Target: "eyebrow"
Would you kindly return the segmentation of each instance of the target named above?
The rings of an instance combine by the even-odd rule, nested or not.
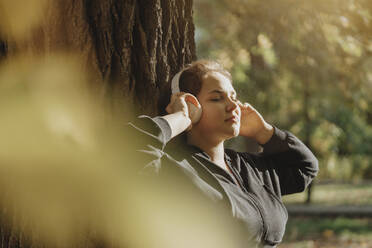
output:
[[[220,94],[224,94],[225,92],[221,90],[213,90],[211,91],[207,94],[219,93]],[[236,95],[235,96],[238,94],[234,91],[232,91],[232,95]]]

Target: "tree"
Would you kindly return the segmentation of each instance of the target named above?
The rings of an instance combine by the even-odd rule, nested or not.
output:
[[[358,1],[353,0],[296,2],[289,0],[272,1],[240,0],[221,0],[217,1],[199,0],[195,2],[196,15],[197,51],[198,56],[209,57],[220,60],[231,68],[235,84],[241,98],[250,102],[269,119],[281,127],[291,131],[301,138],[315,153],[321,162],[320,178],[328,177],[346,180],[371,177],[372,165],[368,151],[372,148],[371,107],[371,100],[367,93],[371,91],[371,76],[367,69],[371,63],[371,1],[364,0]],[[311,185],[308,192],[308,203],[311,195]]]
[[[195,4],[196,25],[198,56],[211,57],[220,60],[231,68],[235,84],[244,100],[250,101],[271,121],[296,134],[314,150],[322,166],[320,177],[332,177],[340,179],[349,179],[357,177],[368,178],[372,165],[368,151],[372,148],[371,110],[371,100],[367,93],[371,91],[371,76],[367,69],[371,64],[371,1],[364,0],[358,1],[353,0],[296,2],[289,0],[272,1],[238,0],[227,1],[223,0],[216,1],[198,0]],[[352,172],[347,176],[346,171]]]
[[[170,79],[181,67],[195,59],[194,26],[192,16],[192,0],[93,0],[89,1],[81,0],[62,0],[4,1],[0,0],[0,62],[9,58],[25,56],[42,57],[57,53],[67,53],[76,55],[82,62],[79,66],[84,70],[88,71],[92,88],[102,93],[102,97],[111,99],[117,108],[123,108],[128,99],[135,105],[139,107],[139,112],[152,115],[157,113],[166,104]],[[16,237],[19,233],[11,228],[0,228],[2,247],[25,247],[29,245],[25,239]],[[39,13],[35,16],[29,18],[28,12]],[[26,14],[22,20],[20,13]],[[20,23],[15,21],[14,17],[19,19]],[[158,103],[159,98],[164,99]]]
[[[73,53],[78,53],[85,63],[85,68],[90,70],[92,84],[102,82],[106,85],[94,85],[106,96],[110,98],[121,99],[128,97],[138,104],[142,113],[154,114],[158,112],[158,100],[167,90],[170,79],[181,67],[195,59],[194,26],[192,18],[192,0],[175,1],[171,0],[124,0],[92,1],[74,0],[64,1],[60,0],[54,1],[33,0],[33,5],[40,5],[38,10],[43,17],[38,16],[38,24],[32,27],[32,31],[20,38],[11,31],[7,33],[8,54],[21,54],[25,52],[31,52],[38,55],[43,55],[62,51]],[[2,1],[4,16],[20,16],[10,11],[18,11],[24,5],[29,6],[21,1],[16,2],[19,6]],[[0,54],[6,52],[3,43],[0,47]]]
[[[0,62],[2,58],[5,57],[6,51],[6,43],[1,41],[0,42]]]

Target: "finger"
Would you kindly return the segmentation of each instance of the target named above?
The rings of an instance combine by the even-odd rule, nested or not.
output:
[[[252,105],[246,102],[241,105],[245,108],[247,108],[254,109]]]
[[[243,103],[240,101],[238,101],[238,104],[241,109],[245,109],[246,107],[245,103]]]
[[[171,105],[169,105],[166,107],[166,111],[168,114],[172,113],[172,110]]]
[[[176,98],[177,99],[180,95],[180,92],[178,92],[173,94],[172,94],[171,98],[171,102],[174,102]]]
[[[180,98],[181,93],[179,92],[177,93],[172,94],[170,101],[171,102],[167,105],[172,106],[173,106],[177,100],[178,99]],[[170,110],[172,111],[173,109],[171,108]]]
[[[246,102],[247,103],[242,104],[241,109],[243,111],[247,113],[250,113],[256,111],[254,107],[250,104]]]
[[[256,110],[251,104],[247,103],[246,106],[247,109],[253,111],[258,112]]]

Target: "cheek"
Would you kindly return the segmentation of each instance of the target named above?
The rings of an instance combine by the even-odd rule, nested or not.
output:
[[[202,115],[200,120],[198,124],[198,128],[200,128],[206,131],[208,131],[215,128],[220,122],[218,116],[219,116],[215,111],[211,111],[211,109],[207,108],[203,108],[202,111]]]
[[[202,119],[209,120],[211,121],[214,120],[216,121],[220,119],[223,120],[224,117],[223,108],[217,105],[210,106],[207,105],[202,107]]]

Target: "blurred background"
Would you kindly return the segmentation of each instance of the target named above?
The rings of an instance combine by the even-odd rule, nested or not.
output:
[[[103,247],[113,245],[117,247],[194,247],[202,242],[204,247],[239,247],[240,237],[226,235],[224,228],[215,228],[230,222],[228,217],[197,200],[191,203],[185,200],[193,197],[186,191],[172,209],[181,209],[181,215],[163,208],[165,202],[174,202],[167,187],[147,188],[147,183],[131,176],[137,169],[134,165],[137,160],[125,151],[135,137],[123,131],[123,125],[134,116],[132,104],[143,107],[138,112],[155,113],[157,98],[168,88],[171,77],[185,64],[197,58],[217,59],[231,72],[240,99],[250,103],[270,122],[297,135],[319,158],[320,172],[310,191],[285,197],[290,215],[284,242],[280,247],[306,248],[325,247],[372,247],[372,0],[311,0],[307,1],[285,0],[196,0],[158,1],[106,1],[0,0],[0,195],[1,247]],[[180,222],[186,229],[177,230]],[[241,146],[240,140],[231,145]]]
[[[260,1],[252,0],[194,0],[197,57],[217,59],[231,71],[240,98],[250,103],[270,122],[283,129],[289,130],[301,139],[316,155],[319,160],[320,172],[310,192],[285,197],[286,204],[295,207],[289,223],[285,243],[280,247],[372,247],[372,220],[366,217],[371,217],[372,205],[372,29],[372,2],[368,0],[313,0],[309,1],[275,0]]]

